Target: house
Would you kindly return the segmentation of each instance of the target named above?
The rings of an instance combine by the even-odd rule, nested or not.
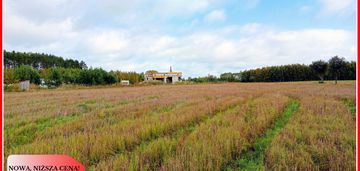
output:
[[[145,74],[144,75],[144,80],[147,81],[158,80],[162,81],[166,83],[170,83],[175,84],[177,82],[181,81],[182,73],[183,72],[173,72],[171,66],[170,67],[170,71],[168,72],[155,72],[157,71],[152,72],[148,72]]]

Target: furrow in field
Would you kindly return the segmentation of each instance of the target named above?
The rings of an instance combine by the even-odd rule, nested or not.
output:
[[[291,119],[284,129],[273,141],[270,146],[266,151],[266,169],[275,170],[356,170],[356,125],[350,112],[343,103],[332,98],[321,96],[303,96],[300,102],[301,106]]]
[[[132,150],[143,142],[158,138],[171,133],[183,127],[188,124],[195,123],[210,115],[214,114],[214,112],[224,110],[230,106],[236,104],[244,98],[239,97],[227,96],[221,98],[209,100],[202,103],[186,106],[172,112],[146,116],[138,119],[129,120],[106,127],[99,128],[96,132],[76,134],[69,137],[57,137],[49,140],[37,141],[28,145],[21,146],[21,148],[15,149],[13,153],[59,153],[68,154],[83,162],[86,166],[97,164],[98,162],[111,156]]]
[[[294,100],[291,100],[286,107],[282,115],[278,117],[273,125],[269,128],[268,128],[263,136],[257,138],[251,146],[246,151],[241,154],[238,159],[229,162],[221,169],[224,170],[265,170],[264,160],[265,162],[265,151],[268,147],[272,140],[280,133],[291,117],[296,110],[298,109],[299,105],[298,101]]]
[[[105,110],[120,110],[126,107],[139,106],[146,106],[150,105],[159,104],[156,100],[152,99],[147,101],[141,105],[137,105],[138,103],[134,101],[128,105],[122,105],[112,106],[112,108],[106,108],[106,105],[97,105],[93,110],[87,109],[79,109],[79,111],[71,114],[66,115],[62,115],[55,117],[48,117],[42,118],[24,123],[25,122],[20,122],[20,124],[15,125],[12,127],[5,125],[6,130],[5,134],[6,140],[6,144],[8,148],[12,148],[29,143],[36,139],[50,138],[58,135],[62,135],[69,134],[68,130],[69,131],[74,132],[84,129],[85,126],[89,126],[93,120],[89,120],[89,117],[95,118],[91,115],[100,115],[106,112]],[[98,116],[96,121],[100,122],[106,116]],[[77,129],[66,129],[70,127],[75,128],[74,125],[78,125],[81,127]],[[87,105],[94,105],[96,101],[92,102],[84,103]],[[133,108],[135,113],[139,109]],[[84,126],[84,121],[89,122]],[[91,127],[97,127],[94,123]],[[160,104],[158,108],[162,107],[163,104]],[[85,112],[79,112],[83,110]]]
[[[164,161],[160,169],[167,170],[220,170],[224,164],[240,155],[245,150],[254,142],[255,138],[263,134],[267,128],[271,125],[280,114],[287,102],[288,97],[277,94],[270,95],[265,95],[248,102],[241,106],[242,109],[222,115],[218,115],[207,122],[202,124],[193,132],[183,140],[181,144],[177,146],[175,154]]]
[[[123,121],[127,119],[134,119],[138,118],[155,113],[168,112],[184,105],[184,101],[176,101],[176,99],[170,99],[168,100],[163,100],[161,103],[157,100],[153,100],[138,104],[131,103],[131,104],[122,107],[112,108],[101,108],[83,116],[77,120],[59,125],[50,129],[38,136],[38,139],[47,139],[52,138],[58,136],[70,136],[77,133],[82,132],[88,133],[93,132],[102,127],[112,125]]]
[[[68,136],[79,131],[88,131],[91,129],[95,129],[104,125],[116,123],[126,118],[135,118],[147,114],[156,113],[168,110],[171,110],[176,107],[180,107],[187,97],[186,96],[175,98],[176,93],[169,95],[163,95],[163,96],[154,94],[137,99],[126,100],[122,100],[118,102],[112,102],[114,105],[109,104],[109,102],[105,102],[100,103],[95,100],[88,100],[82,103],[76,105],[77,111],[71,114],[56,116],[58,117],[41,117],[41,115],[35,119],[26,118],[26,122],[19,121],[15,122],[7,121],[7,123],[13,123],[11,128],[10,124],[6,124],[5,127],[8,130],[9,134],[5,134],[7,140],[6,144],[11,145],[11,148],[21,145],[29,143],[35,139],[43,139],[57,136],[66,135]],[[46,131],[42,131],[46,128]]]
[[[143,142],[133,150],[125,152],[101,161],[95,166],[91,166],[90,170],[159,170],[162,163],[166,158],[174,154],[176,146],[182,142],[192,131],[196,130],[198,126],[202,123],[206,122],[212,118],[218,115],[224,114],[229,112],[234,111],[239,109],[239,105],[246,100],[240,100],[237,105],[235,103],[230,106],[222,111],[218,110],[212,114],[206,116],[195,122],[186,123],[181,127],[168,134],[163,136],[163,137],[152,139],[148,142]]]

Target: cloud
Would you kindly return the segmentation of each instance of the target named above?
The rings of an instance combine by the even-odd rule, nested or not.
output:
[[[226,15],[224,11],[222,10],[214,10],[212,11],[206,15],[204,20],[207,22],[211,22],[224,21],[226,20]]]
[[[87,37],[86,40],[84,40],[89,51],[93,52],[94,54],[103,55],[121,52],[122,50],[126,49],[129,45],[129,39],[126,34],[128,34],[126,32],[117,30],[118,31],[112,30],[106,30],[104,31],[99,31],[95,32]]]
[[[356,1],[354,0],[318,0],[321,5],[322,5],[322,9],[321,13],[324,15],[329,15],[333,14],[344,15],[351,13],[354,13],[356,9]]]
[[[46,44],[53,43],[60,39],[72,38],[75,34],[72,30],[72,23],[71,19],[65,19],[61,21],[57,22],[52,22],[37,24],[23,18],[11,15],[4,20],[4,27],[5,39],[7,43],[26,47],[31,46],[40,46]]]
[[[206,12],[211,6],[215,6],[222,3],[218,0],[198,0],[194,1],[178,0],[167,1],[157,0],[150,1],[144,0],[121,1],[115,0],[89,1],[85,3],[81,0],[34,0],[30,2],[25,0],[19,0],[15,1],[9,0],[5,0],[4,5],[5,16],[8,14],[20,16],[35,23],[40,23],[52,21],[60,21],[67,17],[77,21],[74,26],[80,29],[86,29],[90,27],[102,26],[106,26],[110,24],[133,25],[143,26],[144,24],[148,25],[152,25],[170,20],[175,17],[188,18],[200,12]]]
[[[143,72],[150,69],[167,70],[170,65],[176,70],[184,72],[185,76],[198,76],[210,74],[219,74],[223,72],[237,72],[241,70],[270,65],[277,65],[293,63],[309,63],[314,60],[325,59],[335,55],[343,56],[350,60],[356,60],[356,46],[355,31],[340,29],[329,29],[307,28],[289,30],[277,28],[261,23],[248,23],[242,24],[236,23],[220,25],[213,28],[208,27],[200,29],[198,27],[203,21],[227,23],[231,16],[227,16],[224,8],[213,5],[224,3],[216,0],[185,1],[179,0],[168,2],[157,0],[151,2],[142,0],[126,1],[106,0],[106,2],[91,1],[85,4],[78,0],[58,0],[54,3],[38,0],[33,2],[41,7],[35,7],[32,3],[28,4],[24,0],[14,1],[7,0],[4,7],[4,46],[6,50],[28,51],[49,53],[65,57],[83,60],[89,65],[95,67],[102,67],[108,70],[133,70],[139,72]],[[190,28],[181,28],[182,21],[190,22]],[[169,22],[179,22],[174,27],[167,26]],[[43,8],[50,11],[43,12],[38,10]],[[335,9],[324,6],[324,9]],[[26,5],[30,9],[25,9]]]
[[[236,72],[240,70],[263,66],[296,63],[309,63],[314,60],[325,59],[335,55],[345,56],[349,60],[355,60],[356,53],[354,32],[340,29],[305,29],[284,31],[267,26],[263,24],[254,23],[243,25],[236,25],[205,31],[194,32],[178,36],[160,33],[149,33],[145,31],[140,32],[136,30],[106,28],[108,29],[81,30],[75,31],[71,29],[71,21],[56,24],[36,27],[30,23],[22,21],[10,20],[15,23],[8,23],[5,39],[6,44],[5,49],[25,51],[48,52],[58,55],[83,59],[91,66],[104,68],[108,70],[134,70],[140,72],[150,69],[167,70],[170,65],[176,70],[183,71],[186,76],[195,76],[211,74],[218,74],[229,71]],[[13,41],[10,37],[15,38],[19,30],[9,30],[9,28],[21,28],[22,34],[18,41]],[[28,43],[39,39],[45,39],[43,43],[36,44]],[[40,36],[41,32],[47,36]]]

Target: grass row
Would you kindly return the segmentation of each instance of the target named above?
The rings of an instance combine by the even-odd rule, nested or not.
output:
[[[256,139],[254,144],[246,151],[241,155],[239,159],[229,162],[226,166],[221,169],[223,170],[265,170],[264,160],[265,162],[265,151],[268,147],[274,137],[278,135],[289,120],[295,111],[298,109],[299,105],[298,101],[292,99],[287,105],[283,113],[270,128],[267,129],[264,135]]]
[[[148,142],[143,142],[132,151],[128,151],[128,152],[117,155],[109,159],[104,160],[97,165],[90,168],[90,170],[157,170],[161,169],[162,164],[171,156],[175,154],[176,147],[180,145],[189,134],[198,128],[201,123],[205,123],[212,118],[216,116],[224,114],[238,110],[240,103],[229,106],[229,107],[223,111],[217,111],[213,114],[205,117],[195,122],[191,122],[183,127],[180,128],[169,134],[162,137],[151,140]]]
[[[350,112],[343,103],[332,98],[322,96],[318,97],[310,96],[303,96],[300,101],[301,105],[299,109],[282,132],[274,139],[266,153],[266,169],[275,170],[356,170],[356,125]]]
[[[83,162],[86,166],[93,165],[107,158],[133,149],[144,141],[149,141],[161,137],[181,128],[191,123],[198,122],[209,115],[213,115],[215,111],[223,110],[234,104],[238,104],[243,98],[229,97],[225,97],[217,99],[211,100],[202,103],[185,106],[174,111],[145,116],[137,119],[133,119],[125,120],[119,123],[99,128],[94,132],[76,134],[69,136],[59,136],[55,138],[47,139],[28,144],[14,150],[14,154],[21,151],[27,153],[59,153],[68,154]]]
[[[254,140],[264,132],[276,119],[284,108],[288,98],[284,96],[276,94],[266,95],[245,103],[239,109],[222,115],[218,115],[207,122],[202,124],[188,136],[177,146],[176,151],[172,156],[167,159],[161,167],[165,170],[220,170],[222,166],[240,154],[252,144]]]

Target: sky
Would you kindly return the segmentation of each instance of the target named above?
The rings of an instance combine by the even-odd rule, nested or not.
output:
[[[53,54],[59,56],[85,61],[88,66],[99,67],[109,71],[114,70],[144,72],[148,70],[168,71],[170,66],[176,71],[183,72],[184,77],[205,76],[209,74],[216,75],[226,72],[235,72],[260,67],[295,63],[308,64],[315,60],[327,60],[333,56],[338,55],[344,57],[348,60],[356,60],[356,0],[215,0],[100,0],[3,0],[4,49],[8,51],[35,52]]]

